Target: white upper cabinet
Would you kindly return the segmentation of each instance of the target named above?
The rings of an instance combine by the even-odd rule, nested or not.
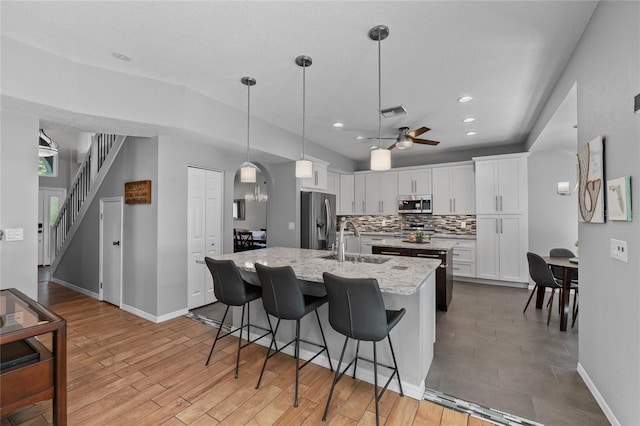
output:
[[[398,172],[398,195],[423,195],[432,193],[432,173],[431,169],[422,169],[418,170],[403,170]]]
[[[338,207],[337,212],[338,215],[350,215],[355,214],[354,181],[354,174],[340,174],[339,177],[339,184],[340,188],[339,193],[339,199],[337,202]]]
[[[473,165],[460,165],[462,166],[442,167],[437,167],[432,169],[433,187],[432,193],[433,197],[433,214],[439,215],[460,214],[476,214],[475,205],[475,178]]]
[[[473,158],[476,163],[476,192],[477,214],[526,214],[528,209],[527,172],[527,153],[519,154]]]
[[[316,160],[312,160],[313,169],[311,178],[305,178],[301,180],[301,189],[305,190],[322,191],[326,191],[327,187],[327,169],[328,163],[322,161]]]
[[[365,174],[354,174],[354,214],[360,215],[365,214],[366,209],[365,200],[366,195],[365,190]]]
[[[327,172],[327,179],[326,192],[330,194],[334,194],[338,195],[339,191],[339,179],[337,174],[333,172]]]
[[[397,172],[386,172],[382,173],[369,173],[365,175],[365,214],[377,215],[378,214],[385,214],[389,215],[397,213]]]

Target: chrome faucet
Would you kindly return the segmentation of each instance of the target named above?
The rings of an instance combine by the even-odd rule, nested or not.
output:
[[[338,247],[337,262],[344,262],[345,258],[344,234],[344,230],[347,224],[351,224],[354,230],[354,234],[356,237],[360,237],[359,231],[354,222],[350,220],[346,220],[341,223],[339,234],[339,240]]]

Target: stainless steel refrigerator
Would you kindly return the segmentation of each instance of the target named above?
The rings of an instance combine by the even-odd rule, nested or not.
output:
[[[336,196],[331,194],[301,191],[301,248],[317,249],[321,250],[330,249],[336,241]]]

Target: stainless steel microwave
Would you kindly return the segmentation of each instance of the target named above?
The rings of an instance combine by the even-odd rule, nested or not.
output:
[[[398,214],[432,214],[432,197],[429,193],[429,195],[420,195],[402,196],[398,197]]]

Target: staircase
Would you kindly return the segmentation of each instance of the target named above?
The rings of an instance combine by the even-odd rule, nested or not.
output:
[[[108,171],[124,142],[127,136],[104,134],[95,134],[87,157],[81,165],[68,192],[67,196],[51,229],[52,251],[54,258],[51,263],[51,272],[53,273],[57,267],[62,256],[88,209]]]

